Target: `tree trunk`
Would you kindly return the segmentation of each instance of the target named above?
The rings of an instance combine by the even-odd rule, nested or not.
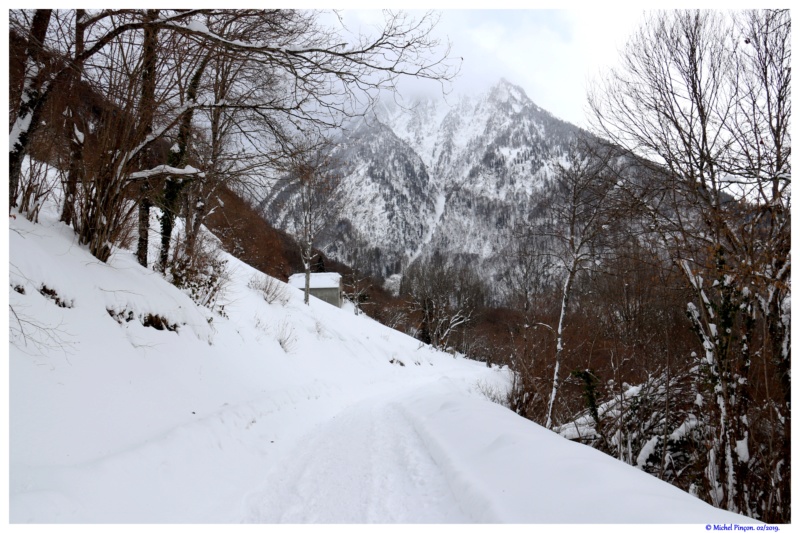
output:
[[[205,201],[201,198],[202,191],[201,187],[196,187],[197,196],[189,198],[186,210],[187,214],[186,221],[186,242],[185,244],[187,256],[191,258],[195,257],[195,249],[197,245],[197,238],[206,214],[205,210],[206,206]]]
[[[166,272],[172,232],[174,225],[174,215],[181,185],[171,177],[166,181],[162,204],[161,227],[161,246],[159,260],[159,268],[162,272]]]
[[[41,9],[35,12],[31,25],[26,51],[26,60],[23,79],[23,85],[16,119],[12,127],[9,139],[10,150],[9,159],[9,207],[15,207],[21,173],[22,161],[27,154],[31,136],[38,127],[43,106],[42,101],[46,98],[47,92],[44,88],[42,54],[43,42],[45,38],[51,17],[51,10]]]
[[[311,256],[311,248],[310,243],[304,252],[303,262],[304,264],[305,279],[304,300],[304,304],[309,305],[310,284]]]
[[[552,411],[560,385],[559,376],[561,360],[564,348],[563,333],[565,326],[565,318],[569,301],[573,279],[578,265],[574,263],[568,273],[563,289],[561,307],[558,326],[556,334],[557,338],[555,357],[555,365],[553,379],[553,384],[549,401],[545,427],[550,430],[552,426]]]
[[[154,113],[156,79],[155,81],[158,40],[158,28],[153,26],[147,26],[144,31],[143,48],[143,69],[139,124],[140,138],[144,140],[152,131],[152,125]],[[146,196],[150,189],[150,185],[145,182],[140,189],[142,195],[138,212],[138,226],[137,259],[140,265],[147,268],[147,252],[149,245],[149,219],[151,203],[150,199]],[[152,21],[158,18],[158,10],[147,10],[147,20]]]
[[[70,76],[69,91],[69,96],[72,101],[67,108],[66,134],[70,143],[70,159],[66,187],[60,220],[66,224],[71,224],[75,227],[75,197],[77,193],[77,183],[82,180],[84,171],[83,150],[86,132],[78,125],[82,125],[78,111],[80,95],[80,87],[83,71],[83,61],[85,24],[83,20],[85,14],[85,10],[77,9],[75,16],[75,47],[73,63]]]
[[[139,204],[138,221],[137,262],[147,269],[148,263],[149,233],[149,224],[150,210],[152,203],[149,197],[150,186],[145,182],[142,185],[140,190],[141,198]]]
[[[159,267],[162,271],[166,271],[168,260],[172,231],[179,204],[178,200],[182,189],[187,182],[187,179],[168,178],[165,187],[162,206],[161,233],[161,247]],[[175,168],[184,168],[187,163],[189,144],[191,134],[194,109],[192,106],[182,115],[176,144],[177,150],[170,151],[169,165]],[[209,54],[204,58],[191,80],[187,92],[187,101],[196,102],[199,83],[211,56]],[[187,235],[195,230],[187,219],[185,227]],[[194,236],[191,243],[194,244]]]

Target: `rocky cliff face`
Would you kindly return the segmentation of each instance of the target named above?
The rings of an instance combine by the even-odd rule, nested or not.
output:
[[[512,227],[517,221],[528,219],[531,202],[549,179],[554,162],[562,158],[570,141],[582,132],[579,128],[556,118],[533,103],[520,88],[502,80],[485,94],[458,97],[419,99],[408,108],[385,102],[344,134],[334,152],[341,166],[349,200],[336,231],[326,244],[328,253],[344,261],[359,263],[382,277],[397,273],[414,258],[435,250],[473,264],[487,275],[499,276],[503,270],[500,261]],[[285,226],[279,205],[267,210],[279,226]]]

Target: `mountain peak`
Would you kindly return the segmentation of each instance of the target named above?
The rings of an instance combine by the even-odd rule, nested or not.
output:
[[[342,156],[354,170],[346,177],[352,204],[361,207],[347,216],[352,231],[348,242],[332,243],[330,250],[333,257],[347,262],[349,250],[361,245],[375,251],[368,267],[373,275],[382,276],[399,273],[411,258],[436,250],[455,256],[470,257],[481,262],[477,267],[489,277],[501,272],[500,259],[508,239],[508,228],[516,221],[526,219],[529,201],[547,181],[552,165],[580,130],[576,127],[558,120],[532,102],[521,87],[501,78],[479,93],[461,94],[451,99],[418,96],[403,100],[387,98],[377,106],[373,115],[365,118],[371,126],[353,130],[341,144]],[[274,220],[281,220],[276,210]]]
[[[513,84],[504,78],[501,78],[490,90],[490,95],[495,98],[503,102],[514,101],[520,103],[532,103],[522,88]]]

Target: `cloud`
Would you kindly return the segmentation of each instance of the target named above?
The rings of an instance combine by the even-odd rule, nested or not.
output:
[[[445,9],[440,12],[440,20],[434,31],[443,42],[451,44],[451,57],[458,61],[463,58],[460,76],[453,85],[454,91],[472,93],[484,90],[503,77],[512,83],[519,85],[536,104],[563,119],[585,127],[586,92],[591,79],[615,63],[620,50],[642,16],[641,9],[586,9],[564,10],[542,9],[516,10],[461,10]],[[379,10],[344,10],[342,16],[350,31],[373,31],[384,20]],[[441,93],[439,83],[422,80],[404,80],[399,87],[410,96],[422,93]],[[411,11],[412,15],[419,17],[425,12]]]

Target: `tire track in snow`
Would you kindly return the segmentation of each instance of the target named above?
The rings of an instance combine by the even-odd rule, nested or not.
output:
[[[461,509],[450,488],[448,480],[429,453],[424,442],[397,403],[397,395],[390,399],[370,399],[349,408],[313,433],[286,457],[287,461],[268,472],[266,485],[246,497],[243,522],[266,523],[460,523],[472,521],[470,516]]]

